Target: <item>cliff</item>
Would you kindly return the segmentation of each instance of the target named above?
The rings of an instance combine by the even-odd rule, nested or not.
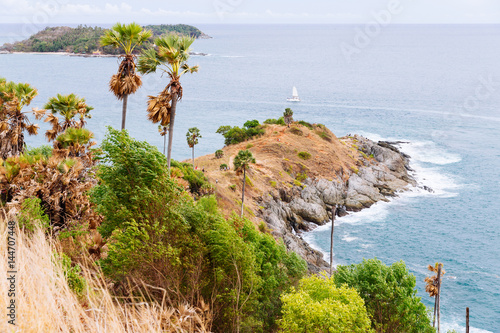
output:
[[[302,125],[294,122],[290,127],[275,125],[266,125],[264,135],[255,139],[224,147],[224,157],[217,159],[213,154],[197,158],[194,164],[200,169],[204,169],[209,179],[216,187],[216,194],[221,208],[228,216],[234,211],[238,212],[241,204],[242,176],[233,171],[233,159],[240,150],[249,149],[257,161],[247,173],[245,200],[245,216],[253,219],[260,229],[272,233],[275,238],[283,240],[289,250],[295,251],[307,261],[311,271],[315,272],[327,268],[327,264],[323,259],[323,255],[309,246],[301,237],[301,233],[331,221],[332,208],[337,205],[337,215],[341,216],[369,207],[377,201],[385,201],[417,183],[410,177],[409,156],[403,154],[392,144],[385,142],[374,142],[357,135],[338,138],[323,125]],[[227,164],[231,170],[220,170],[220,164]]]

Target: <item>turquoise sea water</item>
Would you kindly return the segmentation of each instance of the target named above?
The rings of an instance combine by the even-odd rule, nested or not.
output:
[[[499,112],[500,98],[500,26],[386,26],[348,61],[342,52],[341,45],[355,46],[356,26],[315,25],[303,26],[206,25],[199,28],[215,38],[195,41],[194,51],[208,53],[208,56],[192,56],[190,63],[200,65],[200,72],[183,78],[184,97],[178,108],[174,138],[174,159],[189,159],[191,152],[184,139],[188,127],[199,126],[203,136],[197,148],[197,154],[209,154],[223,146],[223,138],[214,132],[221,125],[240,125],[248,119],[263,120],[280,116],[285,107],[292,107],[295,118],[325,124],[339,136],[355,132],[371,138],[408,141],[400,147],[412,157],[412,166],[420,182],[434,189],[434,193],[411,191],[388,203],[377,204],[370,209],[336,220],[334,258],[336,264],[350,264],[375,256],[387,263],[404,260],[417,279],[417,287],[426,305],[431,307],[432,301],[423,291],[427,265],[441,261],[447,272],[443,283],[442,316],[445,329],[453,328],[464,332],[465,307],[470,307],[472,332],[500,332],[500,116]],[[58,93],[76,93],[84,97],[95,109],[88,126],[100,141],[107,126],[120,127],[121,105],[107,90],[108,79],[117,70],[117,58],[89,58],[52,55],[0,55],[0,75],[10,80],[28,82],[38,88],[39,94],[32,106],[42,107],[48,98]],[[155,127],[145,119],[146,96],[159,93],[168,81],[166,77],[152,75],[143,78],[144,86],[138,93],[130,97],[127,127],[133,136],[162,148],[163,142]],[[329,226],[323,226],[306,235],[306,239],[328,255],[329,243]],[[0,25],[0,43],[23,37],[22,26]],[[303,102],[295,104],[286,103],[295,85]],[[41,135],[27,139],[30,145],[43,144]]]

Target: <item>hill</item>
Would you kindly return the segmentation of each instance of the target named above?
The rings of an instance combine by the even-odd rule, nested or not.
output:
[[[315,271],[326,266],[322,254],[314,250],[301,239],[301,233],[328,222],[331,218],[333,208],[337,206],[337,215],[340,216],[369,207],[377,201],[385,200],[410,186],[416,186],[415,182],[409,174],[409,157],[401,153],[390,143],[382,142],[376,143],[357,135],[338,138],[323,125],[294,122],[290,127],[278,125],[264,125],[265,133],[257,138],[223,147],[223,158],[216,158],[214,154],[195,158],[196,168],[204,170],[211,183],[215,185],[219,206],[227,216],[240,210],[242,185],[242,175],[234,171],[233,160],[239,151],[249,149],[257,161],[247,173],[244,214],[258,225],[261,230],[269,230],[277,239],[281,238],[290,250],[295,251],[307,260],[311,270]],[[221,170],[221,164],[229,166],[230,170]]]
[[[99,47],[99,38],[108,30],[100,27],[92,27],[80,25],[75,28],[65,26],[53,27],[48,27],[38,32],[25,40],[9,44],[4,44],[0,49],[0,51],[15,52],[64,52],[82,54],[91,54],[97,51],[103,54],[114,55],[120,54],[120,50],[113,49],[112,47]],[[148,25],[143,28],[150,29],[153,33],[153,37],[146,43],[136,49],[136,52],[151,46],[155,38],[167,33],[175,33],[181,35],[190,36],[196,38],[210,38],[197,28],[192,26],[181,24],[175,25]]]

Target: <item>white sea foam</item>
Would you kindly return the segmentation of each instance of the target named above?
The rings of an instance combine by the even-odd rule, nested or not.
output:
[[[358,237],[351,237],[347,235],[344,235],[342,238],[343,241],[348,242],[352,242],[359,239]]]
[[[441,324],[441,331],[444,332],[454,330],[458,332],[465,332],[466,329],[465,326],[460,326],[462,325],[458,324],[458,320],[451,323],[443,322]],[[473,327],[471,325],[470,329],[470,333],[494,333],[491,331]]]

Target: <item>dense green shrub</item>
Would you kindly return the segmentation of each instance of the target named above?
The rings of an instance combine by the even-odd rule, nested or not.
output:
[[[263,135],[266,132],[257,120],[253,120],[245,122],[244,128],[227,126],[220,126],[216,132],[217,133],[223,135],[225,139],[225,145],[236,144],[247,140],[257,136]]]
[[[409,273],[404,262],[400,261],[388,266],[376,259],[365,260],[359,264],[337,267],[338,272],[334,276],[334,280],[337,286],[345,284],[356,289],[365,302],[368,313],[372,321],[372,327],[378,332],[402,332],[417,333],[434,332],[427,314],[427,310],[420,297],[417,297],[416,282],[415,276]]]
[[[280,328],[285,332],[295,333],[304,332],[358,332],[363,333],[370,332],[374,332],[370,327],[370,321],[363,300],[355,290],[346,286],[336,287],[333,278],[314,276],[301,279],[298,290],[293,289],[291,293],[286,293],[282,296],[283,304],[283,317],[279,322]]]
[[[21,206],[21,209],[17,216],[18,222],[19,227],[29,231],[34,231],[37,226],[41,226],[42,230],[47,230],[50,225],[50,221],[49,216],[45,215],[44,210],[41,206],[41,199],[34,197],[32,198],[28,198],[24,200]]]
[[[285,126],[286,124],[284,120],[284,117],[281,117],[277,119],[268,119],[264,121],[264,124],[274,124],[281,125]]]
[[[183,174],[183,179],[188,181],[190,187],[190,192],[197,195],[202,195],[213,194],[215,189],[214,190],[213,185],[209,183],[208,179],[202,171],[193,169],[192,164],[188,163],[183,163],[172,160],[170,165],[180,170]]]
[[[103,151],[101,158],[106,163],[99,168],[100,183],[92,193],[92,197],[104,219],[100,230],[108,245],[108,256],[101,261],[102,269],[110,278],[123,283],[128,279],[143,281],[154,288],[147,291],[160,302],[164,297],[173,306],[186,303],[197,305],[202,299],[212,307],[215,331],[271,331],[281,308],[280,293],[286,291],[302,277],[306,270],[306,263],[293,253],[287,253],[284,244],[279,244],[269,235],[258,232],[251,222],[235,216],[228,220],[218,211],[216,199],[212,196],[201,198],[195,202],[168,177],[164,156],[148,144],[137,142],[129,137],[125,131],[110,130],[101,147]],[[166,290],[166,295],[158,290]]]
[[[62,253],[55,253],[55,259],[59,261],[62,267],[67,282],[70,289],[74,291],[76,295],[81,296],[83,295],[86,287],[86,280],[81,274],[82,271],[81,268],[77,263],[72,266],[71,259],[66,254]]]
[[[24,155],[27,156],[35,156],[40,155],[48,159],[51,155],[52,157],[53,148],[49,145],[41,145],[43,146],[35,147],[29,147],[24,151]]]
[[[301,151],[301,152],[298,153],[298,157],[304,160],[307,160],[311,158],[311,154],[310,153]]]

